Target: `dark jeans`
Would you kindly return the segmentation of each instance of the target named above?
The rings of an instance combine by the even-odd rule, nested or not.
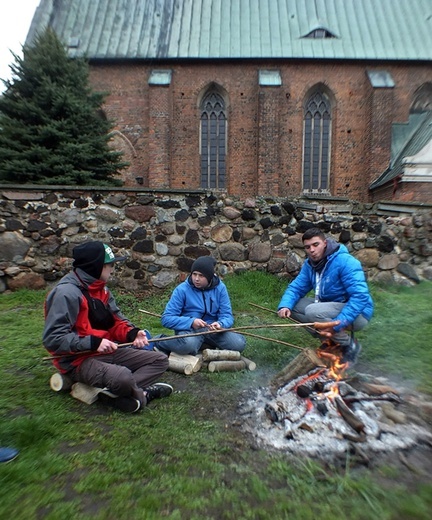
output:
[[[94,387],[105,388],[118,396],[130,396],[139,399],[142,404],[146,404],[143,392],[145,388],[158,380],[168,367],[168,357],[163,353],[131,348],[120,348],[113,353],[87,358],[71,375],[72,379]]]

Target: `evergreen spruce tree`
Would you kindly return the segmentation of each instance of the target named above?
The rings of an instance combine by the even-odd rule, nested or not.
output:
[[[72,59],[68,57],[65,47],[52,30],[48,29],[38,36],[32,46],[23,46],[23,59],[14,54],[15,63],[10,66],[14,77],[3,82],[7,88],[0,98],[0,182],[67,185],[122,185],[121,181],[115,178],[116,173],[127,165],[121,158],[122,153],[114,151],[109,145],[112,122],[101,116],[105,94],[93,92],[89,85],[87,61],[82,58]]]

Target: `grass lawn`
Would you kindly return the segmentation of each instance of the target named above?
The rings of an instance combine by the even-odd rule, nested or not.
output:
[[[270,341],[275,338],[303,346],[318,346],[316,341],[301,329],[269,329],[256,331],[270,338],[267,342],[250,337],[245,355],[258,364],[255,372],[221,373],[200,372],[190,377],[167,372],[164,380],[174,385],[176,392],[170,398],[154,402],[144,411],[134,415],[126,415],[94,405],[88,406],[73,399],[66,393],[53,393],[49,387],[52,365],[41,361],[47,354],[41,345],[44,291],[20,291],[0,296],[0,444],[18,447],[21,453],[14,462],[0,465],[0,518],[19,520],[48,519],[144,520],[163,519],[288,519],[292,520],[429,519],[432,508],[432,469],[426,474],[390,461],[364,466],[356,465],[348,456],[344,464],[331,465],[308,459],[294,459],[282,452],[270,452],[259,448],[239,428],[235,413],[242,390],[267,385],[273,375],[298,354],[296,350]],[[405,382],[432,398],[431,370],[432,366],[432,283],[423,282],[415,287],[370,287],[377,307],[370,326],[356,336],[363,345],[361,364],[374,372]],[[226,277],[236,317],[236,326],[277,322],[277,316],[249,305],[253,303],[275,310],[287,282],[264,273],[251,272]],[[124,313],[138,325],[149,329],[154,333],[164,332],[157,318],[142,314],[139,308],[160,314],[170,294],[166,293],[138,299],[131,295],[118,295],[118,301]]]

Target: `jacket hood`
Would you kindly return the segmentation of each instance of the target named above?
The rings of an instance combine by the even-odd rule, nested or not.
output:
[[[204,288],[203,289],[199,289],[195,287],[192,281],[191,275],[189,275],[186,281],[195,289],[199,291],[205,291],[210,290],[216,287],[220,284],[220,278],[215,274],[214,274],[208,285]]]

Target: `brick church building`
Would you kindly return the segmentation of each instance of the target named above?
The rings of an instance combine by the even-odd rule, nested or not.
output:
[[[64,42],[72,58],[84,55],[89,59],[91,83],[95,90],[108,91],[105,114],[116,123],[114,146],[122,150],[130,166],[122,174],[125,186],[135,187],[214,190],[240,196],[300,197],[304,196],[343,197],[361,201],[390,200],[432,202],[432,1],[426,0],[54,0],[40,0],[26,42],[30,45],[36,34],[50,25]]]

